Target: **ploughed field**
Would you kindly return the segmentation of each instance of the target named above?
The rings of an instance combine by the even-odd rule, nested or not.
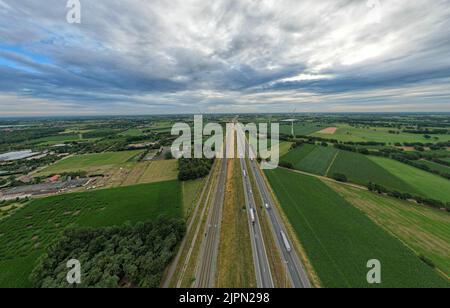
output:
[[[102,227],[120,225],[126,222],[135,223],[154,219],[160,216],[165,216],[170,218],[183,217],[181,182],[175,181],[164,182],[70,194],[35,200],[17,212],[1,221],[0,228],[0,287],[30,287],[28,278],[38,259],[44,252],[61,234],[64,229],[71,227]]]
[[[362,212],[347,201],[319,179],[283,169],[266,171],[266,174],[280,204],[295,231],[324,287],[450,287],[449,283],[401,242],[380,227]],[[367,262],[375,258],[382,263],[382,285],[369,285],[366,279],[368,271]]]

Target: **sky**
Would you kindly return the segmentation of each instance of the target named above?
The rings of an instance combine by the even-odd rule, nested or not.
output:
[[[67,0],[0,0],[0,116],[91,115],[126,115],[196,113],[302,112],[417,112],[450,111],[450,0],[185,0],[81,0],[81,19],[78,25],[67,22]]]

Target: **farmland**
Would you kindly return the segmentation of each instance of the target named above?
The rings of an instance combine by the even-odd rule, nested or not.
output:
[[[393,234],[410,247],[419,255],[424,256],[433,262],[440,271],[444,273],[447,277],[450,277],[450,215],[445,212],[428,208],[411,203],[352,188],[344,185],[329,183],[330,186],[351,203],[367,214],[373,221]]]
[[[371,182],[381,184],[387,187],[403,192],[408,192],[413,194],[418,192],[413,187],[383,168],[383,166],[375,163],[367,156],[357,153],[344,151],[340,151],[329,171],[329,175],[336,173],[344,174],[348,177],[349,181],[366,186]]]
[[[53,165],[46,168],[39,173],[40,176],[70,172],[84,171],[91,173],[104,172],[111,168],[116,167],[121,164],[125,163],[138,155],[142,153],[142,151],[124,151],[122,152],[110,152],[90,154],[80,155],[69,157],[58,162]]]
[[[438,139],[428,139],[423,136],[425,135],[406,133],[395,130],[400,133],[393,134],[388,131],[393,131],[393,129],[378,127],[361,127],[357,128],[349,125],[342,124],[337,126],[337,131],[332,135],[325,135],[317,132],[311,135],[318,137],[333,139],[340,141],[347,142],[351,141],[356,142],[369,142],[367,141],[390,143],[413,143],[417,142],[426,143],[430,142],[433,143],[445,141],[450,141],[450,135],[434,135],[432,136]]]
[[[265,172],[280,203],[307,252],[308,256],[325,287],[370,287],[366,280],[367,269],[366,264],[369,260],[376,258],[383,264],[383,277],[382,284],[377,287],[449,287],[448,282],[422,261],[411,251],[399,241],[375,224],[370,219],[340,196],[320,180],[281,169]]]
[[[436,175],[427,172],[401,163],[393,160],[379,157],[370,157],[370,159],[388,171],[392,174],[410,185],[423,196],[440,200],[446,202],[450,202],[450,181]]]
[[[0,287],[23,287],[29,286],[28,277],[37,259],[44,251],[61,233],[64,229],[75,226],[84,227],[102,227],[118,225],[128,222],[134,223],[156,218],[161,215],[172,218],[183,217],[181,184],[177,181],[134,186],[57,196],[34,201],[1,222],[0,227],[0,269],[1,274]]]
[[[294,131],[295,135],[309,135],[321,130],[325,128],[324,126],[316,123],[306,123],[302,124],[298,123],[294,123]],[[290,123],[288,124],[284,124],[280,125],[280,134],[291,135],[292,129],[292,127]]]
[[[328,169],[331,163],[332,163],[338,152],[338,150],[332,147],[327,147],[317,146],[309,144],[305,144],[293,150],[280,159],[284,161],[291,163],[296,169],[307,172],[320,175],[326,175]]]

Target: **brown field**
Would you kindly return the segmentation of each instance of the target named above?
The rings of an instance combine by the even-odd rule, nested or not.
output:
[[[334,127],[328,127],[330,128],[326,128],[318,132],[319,134],[334,135],[336,132],[338,128]]]

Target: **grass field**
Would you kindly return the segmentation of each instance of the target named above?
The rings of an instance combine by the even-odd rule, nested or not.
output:
[[[328,184],[348,201],[366,213],[373,221],[393,234],[415,251],[418,255],[422,255],[433,261],[437,268],[448,277],[450,277],[450,214],[445,212],[413,204],[413,203],[402,201],[346,186],[333,183]]]
[[[371,182],[379,184],[391,189],[403,192],[408,192],[412,194],[418,193],[414,187],[413,187],[383,168],[383,166],[374,162],[367,156],[357,153],[345,151],[340,151],[328,174],[330,177],[335,173],[345,174],[350,182],[366,186]]]
[[[441,173],[445,173],[450,174],[450,167],[433,162],[432,161],[422,160],[423,161],[419,161],[419,163],[429,167],[431,170],[436,171]]]
[[[64,229],[74,226],[91,227],[102,227],[122,224],[126,222],[134,223],[156,218],[161,215],[172,217],[183,217],[181,184],[177,181],[159,183],[134,186],[63,195],[36,200],[4,220],[0,223],[0,283],[0,287],[29,287],[28,277],[37,259],[51,243],[55,241]]]
[[[141,129],[133,128],[135,129],[130,129],[119,134],[122,136],[131,137],[136,137],[144,135],[142,130]]]
[[[74,156],[61,160],[39,172],[37,175],[42,176],[67,172],[85,171],[89,173],[99,173],[104,172],[111,168],[112,168],[131,160],[135,157],[143,152],[139,150],[137,151],[109,152]]]
[[[294,129],[295,135],[309,135],[319,131],[326,127],[325,126],[318,124],[307,123],[303,124],[298,123],[294,123]],[[280,134],[282,134],[291,135],[292,129],[292,127],[290,123],[288,124],[281,124],[280,127]]]
[[[202,191],[205,184],[206,178],[196,179],[197,180],[186,181],[182,182],[183,200],[183,209],[184,217],[188,217],[191,212],[196,205],[197,202],[200,197]]]
[[[403,143],[407,142],[411,143],[415,142],[428,143],[436,143],[450,140],[450,135],[432,135],[440,139],[436,140],[432,139],[426,139],[422,134],[410,134],[408,133],[392,134],[388,131],[394,129],[390,128],[373,127],[369,128],[356,128],[349,125],[337,125],[338,129],[335,134],[327,136],[320,133],[314,133],[313,136],[331,139],[334,139],[345,142],[353,141],[356,142],[365,142],[369,141],[391,143]]]
[[[382,167],[395,176],[407,183],[423,196],[434,199],[440,200],[446,202],[450,202],[450,181],[441,177],[396,161],[390,159],[379,157],[370,157],[370,159]]]
[[[399,241],[374,223],[364,214],[350,204],[325,184],[318,179],[281,169],[265,171],[282,207],[289,219],[308,255],[324,287],[449,287],[449,283],[421,260],[410,250]],[[378,285],[368,285],[366,278],[368,272],[367,261],[378,258],[382,265],[382,283]]]
[[[178,164],[177,160],[162,160],[158,161],[153,161],[148,164],[144,172],[139,180],[139,183],[151,183],[170,180],[177,179],[178,175]]]
[[[319,175],[326,175],[328,169],[330,165],[333,161],[337,154],[338,150],[333,147],[329,147],[317,146],[309,144],[305,144],[291,151],[287,154],[285,156],[281,157],[281,161],[291,163],[296,169],[307,172]]]
[[[86,139],[83,139],[81,134],[69,134],[67,135],[60,135],[42,138],[34,140],[33,139],[33,143],[40,145],[53,145],[67,142],[82,141]]]

